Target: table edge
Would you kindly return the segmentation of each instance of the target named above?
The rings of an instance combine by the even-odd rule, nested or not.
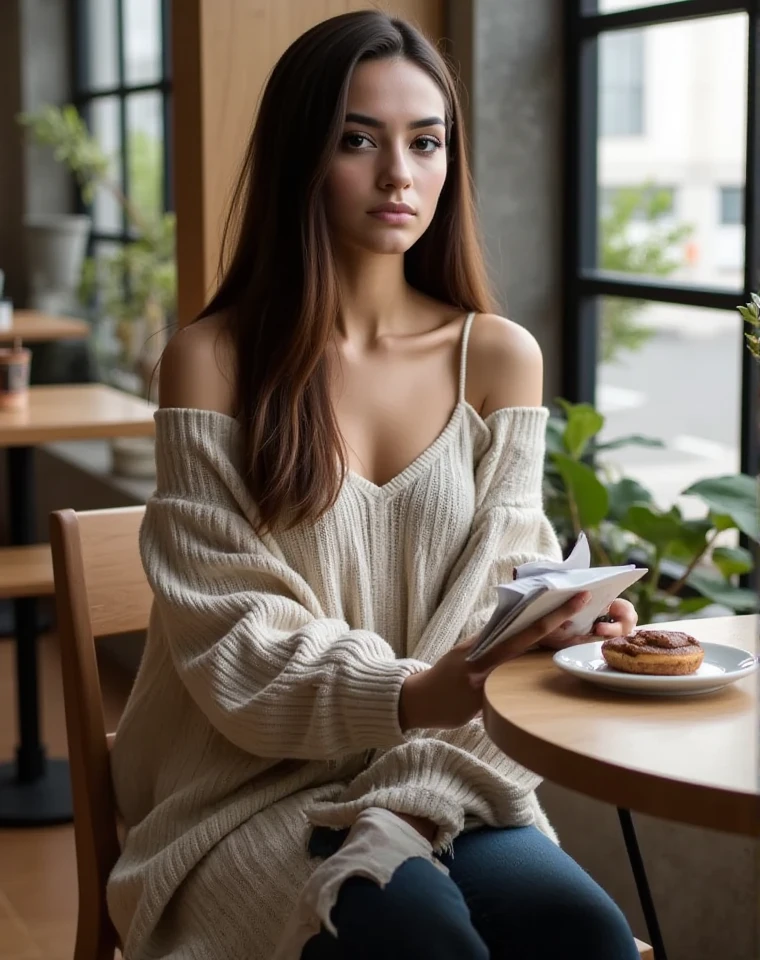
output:
[[[638,770],[580,753],[542,738],[523,729],[503,716],[484,695],[483,710],[483,723],[488,736],[508,756],[543,778],[573,791],[610,804],[655,817],[718,831],[752,837],[760,837],[760,794],[719,788],[684,780],[674,780],[652,772]]]

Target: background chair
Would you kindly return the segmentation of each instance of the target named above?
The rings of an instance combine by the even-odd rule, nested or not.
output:
[[[138,534],[145,507],[78,512],[67,510],[52,513],[50,526],[66,722],[73,797],[75,841],[79,894],[78,919],[74,960],[112,960],[119,940],[108,914],[105,894],[107,878],[118,856],[117,813],[112,792],[109,762],[109,739],[106,734],[95,644],[97,638],[146,629],[153,595],[143,572],[138,546]]]

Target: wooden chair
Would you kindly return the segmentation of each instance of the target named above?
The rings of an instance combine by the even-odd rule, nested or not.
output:
[[[138,534],[145,507],[79,512],[65,510],[52,513],[50,527],[66,722],[72,785],[79,905],[74,960],[111,960],[120,944],[108,913],[105,894],[107,879],[119,853],[116,808],[112,792],[109,758],[110,738],[106,733],[94,640],[102,637],[146,629],[152,598],[139,556]]]
[[[146,629],[152,597],[141,563],[138,547],[138,531],[144,515],[144,507],[79,512],[64,510],[51,514],[51,539],[73,799],[76,853],[79,890],[79,908],[74,960],[112,960],[120,943],[109,917],[105,895],[107,879],[119,853],[117,813],[112,792],[109,763],[110,735],[106,734],[94,640],[102,637]],[[636,941],[642,960],[653,960],[649,945]]]

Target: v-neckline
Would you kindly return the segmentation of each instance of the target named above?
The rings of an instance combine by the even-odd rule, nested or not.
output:
[[[385,483],[378,485],[363,475],[348,467],[346,474],[346,479],[350,479],[369,492],[376,495],[390,495],[405,487],[410,482],[430,463],[434,460],[455,429],[465,409],[469,404],[464,400],[460,400],[455,407],[446,425],[438,436],[413,460],[401,471]]]

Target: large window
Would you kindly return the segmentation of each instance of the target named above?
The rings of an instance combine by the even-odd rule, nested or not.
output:
[[[760,288],[760,102],[757,96],[760,37],[760,5],[754,0],[683,0],[666,3],[637,0],[567,0],[567,139],[564,395],[572,400],[594,402],[606,418],[606,439],[633,432],[661,438],[663,449],[632,448],[618,451],[617,466],[652,490],[663,508],[669,508],[678,492],[697,480],[741,470],[754,475],[758,470],[758,379],[736,308]]]
[[[170,136],[168,34],[169,0],[74,0],[75,20],[75,103],[112,162],[112,177],[131,204],[144,215],[152,217],[173,208],[169,154]],[[92,238],[96,254],[129,239],[129,227],[121,205],[107,191],[99,191],[92,206],[93,227]]]

